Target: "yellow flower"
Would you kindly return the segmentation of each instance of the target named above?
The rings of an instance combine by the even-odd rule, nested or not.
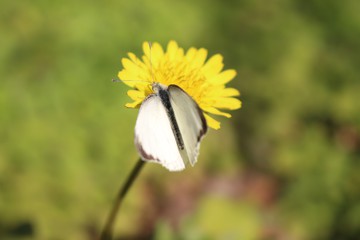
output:
[[[151,48],[147,42],[143,43],[144,56],[140,59],[136,57],[133,53],[128,53],[129,58],[122,58],[122,64],[124,69],[120,71],[118,75],[119,79],[129,86],[133,88],[126,93],[134,102],[125,104],[128,108],[138,108],[142,102],[148,95],[153,93],[151,87],[151,83],[156,82],[161,83],[167,86],[173,84],[179,86],[192,97],[203,111],[209,127],[216,129],[220,129],[220,122],[208,115],[210,114],[231,117],[229,113],[222,112],[218,109],[233,110],[241,108],[241,101],[233,97],[240,95],[238,90],[231,88],[226,88],[225,84],[232,80],[236,75],[236,71],[231,69],[223,71],[223,57],[219,54],[214,55],[206,62],[207,50],[203,48],[198,49],[190,48],[185,54],[183,49],[179,47],[175,41],[169,41],[166,53],[161,46],[156,42],[152,44]]]

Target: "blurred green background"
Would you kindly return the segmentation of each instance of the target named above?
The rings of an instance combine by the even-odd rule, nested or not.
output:
[[[125,108],[127,86],[110,81],[122,67],[120,61],[129,51],[142,55],[142,41],[157,41],[165,46],[172,38],[187,50],[191,46],[208,48],[210,56],[218,52],[224,56],[225,68],[237,69],[238,75],[229,85],[240,89],[243,108],[233,113],[233,119],[222,119],[222,128],[218,131],[211,130],[203,141],[198,165],[180,173],[171,173],[158,165],[148,164],[126,198],[117,220],[116,235],[119,239],[357,239],[360,235],[360,13],[360,2],[356,0],[335,1],[302,0],[180,1],[63,1],[0,1],[0,239],[96,239],[119,188],[136,162],[137,156],[133,143],[133,132],[137,111]]]

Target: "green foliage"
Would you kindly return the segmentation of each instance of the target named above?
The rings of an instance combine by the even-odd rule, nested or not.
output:
[[[2,1],[0,7],[0,239],[94,239],[103,224],[117,190],[138,159],[133,144],[133,129],[137,111],[124,108],[127,88],[121,84],[110,82],[121,68],[120,60],[130,51],[140,54],[142,41],[148,40],[165,44],[172,38],[185,48],[192,46],[208,48],[210,54],[219,53],[224,55],[226,67],[238,70],[238,77],[230,84],[241,91],[243,106],[230,120],[223,119],[220,131],[210,131],[202,146],[199,162],[196,167],[179,174],[168,173],[159,166],[147,166],[143,176],[135,184],[122,209],[115,232],[120,236],[143,236],[149,233],[156,239],[354,239],[360,235],[360,113],[359,109],[360,75],[360,3],[354,0],[336,1],[322,1],[278,0],[267,3],[258,0],[226,1],[110,1],[102,2],[38,1]],[[194,205],[189,210],[175,216],[167,213],[183,204],[183,197]],[[234,180],[226,181],[219,192],[212,184],[218,176],[227,177],[237,176]]]

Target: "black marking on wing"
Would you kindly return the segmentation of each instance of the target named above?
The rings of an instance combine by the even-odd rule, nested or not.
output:
[[[179,86],[175,85],[169,85],[168,88],[176,88],[180,90],[188,96],[193,102],[193,103],[196,107],[199,115],[201,119],[202,127],[202,128],[199,132],[197,136],[197,141],[199,142],[206,133],[208,128],[206,120],[202,110],[201,109],[194,99],[181,88]]]
[[[204,135],[206,134],[208,128],[206,120],[202,110],[201,110],[199,106],[195,103],[197,107],[197,110],[200,116],[202,124],[202,128],[199,132],[198,136],[197,137],[197,141],[199,142]]]
[[[140,141],[139,142],[139,138],[136,134],[135,136],[135,144],[138,151],[142,159],[146,161],[146,160],[150,161],[152,160],[158,162],[160,162],[160,160],[152,155],[146,152],[143,147]],[[155,94],[149,94],[143,101],[143,103],[147,100],[153,97],[157,97],[156,96]],[[142,106],[143,106],[141,103],[140,109],[140,111]]]
[[[171,123],[171,127],[173,132],[179,149],[182,150],[184,149],[184,144],[182,136],[177,122],[175,116],[174,111],[171,105],[169,94],[167,90],[161,89],[160,89],[158,93],[159,97],[160,97],[161,101],[165,108],[169,119]]]
[[[135,136],[135,144],[141,157],[142,157],[142,159],[146,161],[146,160],[150,161],[152,160],[157,162],[161,162],[160,161],[159,159],[154,157],[154,156],[150,154],[145,151],[142,145],[139,141],[137,136]]]

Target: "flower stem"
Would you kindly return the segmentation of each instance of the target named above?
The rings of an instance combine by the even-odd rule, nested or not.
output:
[[[122,185],[119,191],[116,199],[109,215],[108,216],[106,223],[101,233],[99,240],[112,240],[113,230],[117,214],[120,208],[122,202],[129,189],[138,175],[145,163],[140,157],[137,163],[128,177],[124,185]]]

